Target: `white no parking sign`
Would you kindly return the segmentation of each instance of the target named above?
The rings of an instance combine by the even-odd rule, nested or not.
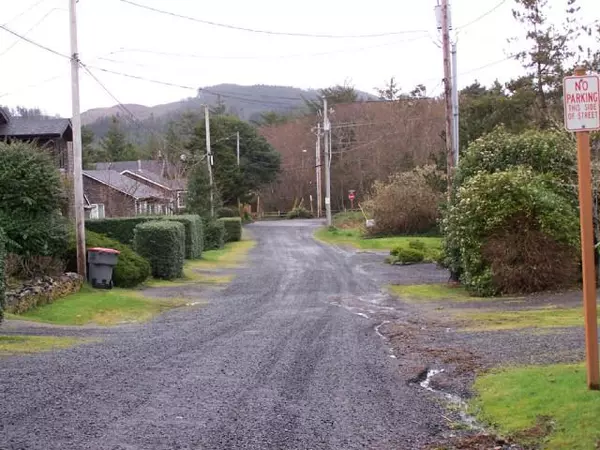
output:
[[[585,131],[591,131],[600,129],[600,84],[598,75],[585,75],[581,76],[566,77],[564,80],[565,126],[567,130],[572,132]]]

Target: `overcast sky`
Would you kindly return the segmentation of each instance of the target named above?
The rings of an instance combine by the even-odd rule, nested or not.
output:
[[[403,90],[409,91],[418,83],[426,84],[429,94],[440,94],[443,73],[442,57],[434,12],[435,0],[373,0],[355,3],[341,0],[304,0],[300,2],[273,0],[227,0],[213,2],[193,0],[131,0],[138,3],[199,19],[255,29],[294,33],[342,35],[360,35],[391,32],[407,32],[390,36],[334,39],[330,38],[275,36],[215,27],[141,9],[119,0],[78,0],[80,59],[88,65],[190,87],[210,86],[221,83],[286,85],[307,88],[320,88],[348,81],[361,90],[372,91],[394,75]],[[458,29],[458,58],[459,84],[463,86],[476,80],[488,85],[497,78],[504,81],[523,72],[517,62],[505,58],[523,46],[523,31],[512,18],[513,0],[455,0],[452,6],[453,23]],[[0,104],[41,107],[45,112],[71,116],[69,60],[24,42],[0,29]],[[1,24],[65,55],[69,54],[68,0],[0,0]],[[197,95],[192,89],[164,86],[111,74],[92,68],[93,72],[120,102],[154,105]],[[116,103],[89,75],[82,71],[81,90],[82,110],[110,106]],[[596,0],[580,0],[586,23],[600,17],[600,3]],[[555,20],[561,20],[562,0],[552,0],[551,4],[559,4],[553,14]],[[460,29],[498,5],[492,13]],[[513,37],[521,38],[520,42],[507,43]]]

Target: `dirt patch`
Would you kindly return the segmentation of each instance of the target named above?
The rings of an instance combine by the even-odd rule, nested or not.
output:
[[[501,438],[487,434],[476,434],[478,435],[460,437],[454,438],[448,443],[442,446],[432,446],[427,450],[526,450],[526,448]]]

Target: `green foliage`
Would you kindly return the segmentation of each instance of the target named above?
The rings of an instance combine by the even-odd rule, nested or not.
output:
[[[203,226],[201,218],[196,215],[175,215],[173,216],[142,216],[119,218],[113,218],[90,220],[86,221],[86,229],[105,235],[127,245],[132,245],[134,239],[135,229],[138,225],[149,221],[166,220],[181,222],[185,228],[185,243],[186,241],[185,253],[187,259],[200,259],[203,248]]]
[[[196,214],[204,218],[211,218],[211,204],[210,200],[211,192],[208,170],[205,164],[198,162],[193,168],[188,176],[188,181],[186,201],[186,211],[191,214]],[[220,197],[216,189],[214,189],[214,200],[215,208],[219,208],[220,204]]]
[[[66,246],[68,232],[65,221],[59,213],[64,201],[60,176],[47,150],[38,149],[33,143],[14,142],[10,144],[0,141],[0,225],[7,237],[6,246],[7,252],[27,256],[61,256]]]
[[[143,223],[136,226],[134,234],[134,247],[138,253],[149,260],[152,270],[152,274],[155,278],[168,279],[173,279],[182,277],[185,254],[185,229],[183,224],[172,221],[159,220]]]
[[[127,140],[125,133],[121,129],[120,125],[117,118],[113,117],[110,127],[106,135],[102,140],[100,145],[104,153],[104,157],[106,161],[128,161],[137,160],[139,156],[139,153],[133,144]]]
[[[537,173],[546,173],[551,174],[564,184],[575,185],[577,178],[577,165],[575,143],[567,133],[555,131],[529,131],[519,134],[508,133],[504,127],[499,127],[492,132],[472,143],[462,157],[454,180],[455,186],[460,186],[464,181],[480,172],[491,173],[502,171],[521,166],[527,167]],[[571,195],[576,199],[576,192],[574,188],[568,188]]]
[[[412,240],[410,241],[409,242],[409,248],[417,250],[423,251],[427,248],[426,243],[420,240]]]
[[[6,237],[3,231],[0,228],[0,324],[2,321],[4,316],[5,300],[5,257],[6,259],[5,245]]]
[[[203,232],[203,222],[199,215],[176,215],[174,216],[166,216],[159,218],[162,220],[168,220],[183,223],[185,230],[185,255],[186,259],[194,260],[195,259],[200,259],[202,254],[204,241]]]
[[[239,200],[245,203],[251,199],[251,193],[257,190],[262,186],[275,181],[280,167],[280,155],[253,126],[233,116],[220,115],[213,118],[210,123],[212,140],[213,144],[211,148],[214,158],[213,174],[216,187],[221,199],[224,204],[234,204]],[[206,196],[206,176],[199,167],[203,164],[199,162],[192,174],[189,183],[188,194],[192,194],[192,201],[191,212],[200,213],[198,206],[202,199],[201,195]],[[187,144],[195,160],[199,161],[206,154],[205,131],[205,123],[202,119],[197,125],[194,138]],[[235,135],[238,131],[240,136],[240,165],[237,164]]]
[[[222,221],[209,219],[204,219],[204,250],[218,250],[223,248],[225,244],[225,225]]]
[[[153,220],[157,220],[157,217],[150,217],[138,216],[136,217],[112,218],[89,220],[86,221],[86,229],[107,236],[124,244],[130,245],[133,243],[135,227],[139,224]]]
[[[97,247],[114,249],[120,252],[117,264],[114,269],[113,274],[113,281],[116,287],[125,288],[129,288],[134,287],[142,283],[150,276],[151,272],[150,263],[144,258],[137,253],[129,246],[103,235],[87,230],[86,231],[86,248],[93,248]],[[75,232],[73,230],[70,234],[68,249],[66,257],[67,269],[71,271],[76,271],[77,267]]]
[[[391,264],[397,264],[406,265],[422,263],[425,259],[425,255],[423,251],[412,248],[397,247],[390,251],[390,257],[387,261]]]
[[[556,282],[567,282],[562,277],[556,278],[567,265],[572,263],[578,243],[578,222],[577,213],[569,200],[560,193],[555,180],[551,175],[537,174],[523,167],[490,174],[482,172],[469,179],[459,189],[443,221],[447,261],[451,268],[460,270],[461,280],[469,291],[477,295],[486,296],[512,292],[515,286],[511,287],[511,281],[517,275],[522,276],[523,268],[520,264],[542,242],[547,248],[554,243],[559,246],[545,256],[543,251],[536,267],[524,268],[529,281],[520,279],[521,284],[516,290],[533,291],[556,286]],[[512,242],[514,254],[499,267],[494,268],[497,250],[491,252],[486,259],[485,247],[495,235],[510,238],[515,235],[525,238],[535,236],[534,240]],[[511,267],[518,267],[521,273],[510,271]],[[545,279],[549,286],[543,286],[539,279]],[[552,260],[560,255],[562,259]],[[548,279],[548,274],[554,274]]]
[[[352,85],[345,83],[342,85],[337,85],[327,88],[319,90],[317,100],[304,100],[311,114],[315,114],[322,109],[322,103],[321,98],[325,97],[328,101],[328,105],[331,107],[337,104],[352,103],[357,102],[359,98],[357,91]]]
[[[313,217],[313,215],[305,208],[301,206],[297,206],[287,213],[286,218],[289,219],[309,219]]]
[[[225,230],[225,243],[236,242],[241,241],[242,235],[242,221],[240,217],[236,218],[222,218],[217,220],[223,223]]]
[[[239,217],[239,212],[237,208],[227,207],[222,207],[217,210],[217,218],[232,218]]]

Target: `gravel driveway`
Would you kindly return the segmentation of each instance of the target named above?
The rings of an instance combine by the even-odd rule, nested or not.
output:
[[[200,299],[209,301],[208,306],[171,311],[151,323],[138,327],[103,331],[103,342],[36,356],[6,358],[0,361],[0,450],[104,449],[109,450],[237,449],[417,449],[442,437],[446,431],[442,408],[431,393],[409,386],[406,381],[414,372],[414,361],[393,357],[377,330],[387,316],[400,323],[415,314],[409,305],[391,301],[380,289],[387,276],[377,255],[360,254],[315,242],[312,237],[317,221],[255,223],[250,228],[259,245],[251,252],[248,265],[228,288]],[[433,267],[423,266],[405,272],[408,281],[445,277]]]

